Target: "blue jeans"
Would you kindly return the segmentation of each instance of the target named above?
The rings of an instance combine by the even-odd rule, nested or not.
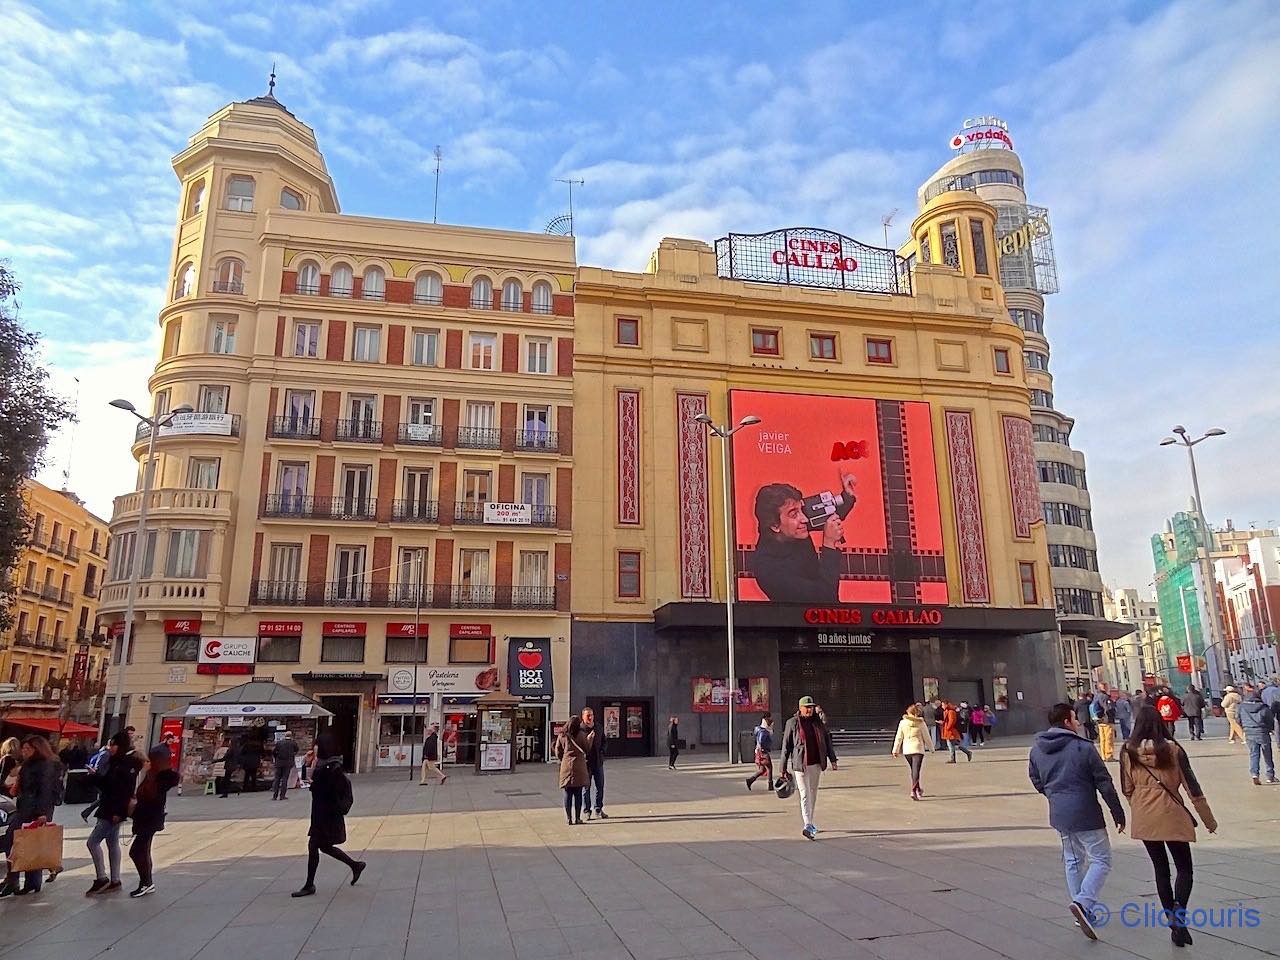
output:
[[[968,736],[966,733],[961,741],[956,741],[952,740],[946,741],[949,751],[951,761],[955,761],[957,749],[971,757],[971,753],[968,742]]]
[[[605,786],[603,763],[589,770],[589,779],[583,794],[583,808],[589,812],[592,808],[592,786],[594,782],[596,793],[594,810],[599,813],[604,806]]]
[[[121,875],[120,823],[113,823],[110,819],[98,818],[86,844],[95,868],[95,878],[100,879],[109,879],[113,882],[120,882]],[[106,841],[109,860],[110,874],[108,878],[101,847]]]
[[[1250,756],[1250,775],[1257,778],[1260,774],[1261,759],[1265,759],[1268,779],[1275,779],[1275,771],[1272,747],[1269,734],[1264,739],[1258,740],[1250,738],[1246,738]]]
[[[1071,898],[1087,910],[1091,912],[1099,901],[1102,888],[1111,869],[1111,849],[1107,829],[1102,829],[1066,833],[1060,832],[1067,885]]]
[[[933,728],[933,734],[934,748],[939,751],[943,749],[943,744],[941,736],[941,724],[935,724]]]

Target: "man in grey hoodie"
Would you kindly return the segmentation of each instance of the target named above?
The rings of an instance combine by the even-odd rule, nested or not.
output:
[[[1050,708],[1048,715],[1049,729],[1038,735],[1030,753],[1028,773],[1033,786],[1048,799],[1050,825],[1057,830],[1061,838],[1067,885],[1071,898],[1070,910],[1082,932],[1092,940],[1098,939],[1092,924],[1093,910],[1099,902],[1102,888],[1111,868],[1111,847],[1098,795],[1105,800],[1119,832],[1125,829],[1125,814],[1106,765],[1090,741],[1084,737],[1073,704],[1059,703]]]
[[[1239,705],[1239,719],[1244,732],[1250,755],[1250,772],[1253,784],[1260,785],[1261,764],[1265,761],[1269,783],[1277,783],[1271,740],[1274,717],[1257,690],[1250,684],[1246,684],[1243,699]]]

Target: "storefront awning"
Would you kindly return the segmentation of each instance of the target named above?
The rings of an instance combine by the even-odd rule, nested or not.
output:
[[[173,717],[253,716],[272,717],[290,716],[309,718],[331,717],[332,713],[310,698],[292,689],[271,681],[254,680],[194,701],[184,708],[167,715]]]
[[[1093,617],[1065,615],[1059,618],[1058,627],[1061,633],[1065,635],[1083,637],[1092,642],[1115,640],[1136,632],[1137,628],[1134,624]]]
[[[56,717],[18,716],[6,716],[1,719],[6,723],[52,733],[58,733],[64,736],[96,736],[98,731],[96,727],[73,721],[63,721]]]

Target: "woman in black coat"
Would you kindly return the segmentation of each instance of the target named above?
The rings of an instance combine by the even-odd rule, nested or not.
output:
[[[15,810],[10,822],[6,848],[11,849],[13,832],[22,826],[42,818],[52,820],[59,795],[61,772],[60,765],[47,739],[38,735],[31,735],[24,740],[21,747],[21,764],[18,774],[18,791]],[[24,884],[19,888],[19,874],[11,870],[0,888],[0,897],[37,893],[42,889],[43,869],[23,872]]]
[[[96,820],[86,844],[95,868],[95,879],[86,894],[92,896],[121,889],[121,853],[119,836],[120,826],[130,815],[130,801],[134,799],[137,775],[143,764],[133,750],[128,732],[123,730],[112,737],[108,744],[109,756],[98,767],[95,778],[99,791],[99,798],[95,812]],[[102,849],[104,842],[107,849],[105,858]]]
[[[336,741],[331,734],[323,734],[318,739],[316,751],[317,761],[312,775],[310,791],[312,804],[309,834],[307,878],[303,887],[290,895],[297,898],[316,894],[314,882],[321,852],[347,865],[352,871],[351,885],[355,886],[366,866],[366,862],[354,860],[337,846],[346,840],[345,817],[353,805],[351,784],[342,768],[342,758],[338,751]]]
[[[130,857],[139,874],[139,886],[129,894],[131,898],[140,898],[154,892],[151,851],[154,835],[164,829],[166,797],[168,791],[178,784],[179,776],[172,768],[172,753],[168,745],[160,744],[150,750],[143,779],[137,790],[135,807],[132,815],[134,840],[130,848]]]

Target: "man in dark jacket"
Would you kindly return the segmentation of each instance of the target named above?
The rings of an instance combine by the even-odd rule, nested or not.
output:
[[[596,726],[593,708],[587,707],[581,711],[582,731],[587,737],[587,762],[589,779],[583,793],[583,807],[589,821],[592,815],[592,786],[595,785],[595,801],[594,814],[598,818],[607,820],[608,816],[603,809],[605,790],[604,767],[606,748],[603,730]]]
[[[788,719],[784,730],[781,748],[781,776],[786,778],[789,769],[793,770],[804,824],[803,835],[810,840],[816,840],[818,831],[813,819],[821,774],[829,762],[833,771],[838,769],[837,758],[826,724],[811,696],[800,697],[797,713]]]
[[[428,728],[423,743],[423,751],[419,785],[428,785],[428,774],[433,773],[439,777],[442,785],[447,781],[448,777],[440,767],[439,758],[439,724],[433,722]]]
[[[289,780],[295,767],[297,754],[297,745],[291,732],[286,731],[282,740],[276,742],[274,746],[273,763],[273,769],[272,800],[286,800]]]
[[[1202,693],[1193,685],[1189,685],[1188,691],[1181,699],[1182,711],[1187,720],[1189,736],[1193,740],[1203,740],[1203,712],[1206,702]]]
[[[759,538],[751,563],[751,570],[760,588],[770,600],[786,602],[838,603],[842,557],[839,547],[844,542],[843,521],[853,508],[855,479],[850,475],[842,477],[842,491],[831,496],[831,509],[821,527],[822,545],[815,553],[809,517],[805,513],[804,494],[791,484],[777,483],[764,486],[757,492],[754,511],[758,526]]]
[[[1093,695],[1089,693],[1084,693],[1073,704],[1074,713],[1082,735],[1087,737],[1091,741],[1096,740],[1096,729],[1091,714]]]
[[[1255,785],[1260,785],[1261,762],[1265,759],[1268,775],[1268,783],[1277,783],[1271,740],[1271,733],[1274,722],[1273,714],[1261,697],[1259,692],[1252,684],[1246,684],[1239,708],[1239,718],[1250,754],[1250,774]]]
[[[1070,909],[1082,931],[1091,939],[1097,939],[1092,923],[1092,912],[1099,901],[1103,885],[1111,868],[1111,848],[1102,811],[1097,799],[1099,793],[1106,802],[1118,831],[1123,832],[1126,823],[1124,811],[1105,763],[1087,739],[1080,735],[1080,724],[1076,715],[1077,705],[1062,703],[1053,706],[1048,713],[1049,729],[1038,735],[1030,753],[1028,773],[1033,786],[1048,799],[1050,824],[1060,834],[1068,889],[1072,900]]]

